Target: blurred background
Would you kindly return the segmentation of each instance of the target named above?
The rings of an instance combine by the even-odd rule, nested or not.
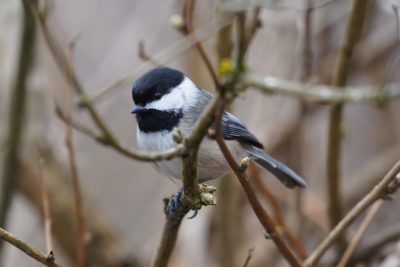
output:
[[[55,258],[64,266],[76,266],[76,231],[72,184],[67,149],[65,143],[66,127],[55,111],[56,102],[63,107],[67,85],[64,73],[60,72],[40,30],[31,24],[32,39],[24,39],[32,54],[26,54],[21,42],[25,27],[23,19],[25,15],[21,1],[1,0],[0,5],[0,166],[2,189],[1,199],[4,210],[1,220],[5,229],[42,251],[46,251],[42,207],[41,178],[48,194],[51,213]],[[136,120],[130,113],[132,105],[130,87],[136,78],[157,64],[139,53],[139,44],[143,43],[146,54],[164,65],[180,69],[201,87],[211,91],[215,90],[212,80],[196,50],[189,47],[186,37],[171,25],[171,19],[182,13],[185,0],[150,1],[58,0],[38,3],[42,6],[47,3],[47,27],[66,54],[70,45],[74,43],[72,59],[76,73],[89,96],[96,96],[106,87],[126,75],[131,75],[111,92],[95,102],[95,106],[109,127],[123,144],[130,148],[136,148]],[[163,198],[173,195],[182,185],[159,174],[150,163],[135,161],[75,130],[73,135],[87,227],[87,247],[90,266],[149,266],[157,250],[164,222]],[[289,165],[308,180],[308,188],[302,192],[285,189],[268,174],[251,168],[249,175],[266,209],[275,214],[264,189],[271,191],[283,215],[286,225],[304,245],[305,250],[312,251],[330,230],[326,182],[329,106],[282,95],[267,95],[255,90],[249,90],[237,99],[231,109],[265,145],[267,151]],[[219,19],[236,10],[244,10],[251,16],[255,8],[260,8],[259,18],[261,25],[248,49],[247,65],[250,72],[287,79],[322,84],[332,84],[338,55],[352,1],[345,0],[261,1],[218,1],[205,0],[197,2],[194,14],[194,27],[204,29],[203,44],[216,69],[220,58]],[[194,220],[184,219],[170,266],[243,266],[250,250],[252,255],[249,266],[288,266],[272,242],[265,237],[265,233],[253,212],[235,176],[212,182],[218,189],[218,206],[202,208]],[[341,173],[343,206],[345,213],[375,185],[400,157],[400,101],[395,99],[378,103],[351,103],[344,107],[342,129]],[[398,82],[400,71],[398,0],[370,1],[364,27],[352,59],[348,80],[348,85],[371,85]],[[400,205],[397,195],[393,200],[386,202],[371,224],[349,266],[400,266]],[[5,242],[2,246],[0,266],[42,266]],[[96,129],[86,111],[78,106],[79,96],[72,93],[73,105],[72,117],[83,125]],[[333,248],[322,259],[321,266],[333,266],[338,257]],[[349,241],[362,220],[362,215],[346,233]],[[386,241],[372,250],[366,250],[383,237]],[[10,145],[14,148],[16,161],[10,163]],[[25,88],[27,94],[17,94],[19,101],[15,101],[17,88]],[[15,135],[19,125],[21,138]],[[8,183],[7,177],[15,177]]]

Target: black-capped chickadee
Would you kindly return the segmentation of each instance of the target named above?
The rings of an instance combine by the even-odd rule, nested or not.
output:
[[[137,140],[139,148],[145,151],[161,151],[173,148],[177,145],[173,137],[175,131],[179,128],[184,135],[188,136],[207,105],[214,96],[210,93],[199,88],[187,77],[178,70],[163,67],[151,70],[139,78],[134,84],[132,90],[132,96],[135,106],[131,112],[135,114],[138,123]],[[223,136],[235,157],[239,160],[247,156],[276,176],[283,184],[290,188],[307,186],[305,181],[287,166],[263,152],[263,146],[258,140],[244,125],[238,118],[226,111],[223,115],[222,128]],[[206,137],[201,144],[198,154],[198,178],[200,182],[218,178],[228,173],[230,169],[215,140]],[[174,178],[180,178],[182,174],[182,161],[178,158],[166,161],[160,161],[155,163],[160,171]]]

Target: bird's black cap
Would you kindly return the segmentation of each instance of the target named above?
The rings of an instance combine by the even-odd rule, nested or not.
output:
[[[136,80],[132,88],[132,98],[136,105],[144,105],[160,98],[182,82],[184,78],[184,74],[177,70],[165,67],[161,67],[152,70],[148,72]]]

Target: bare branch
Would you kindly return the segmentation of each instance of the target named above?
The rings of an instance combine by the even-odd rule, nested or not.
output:
[[[47,255],[32,247],[23,241],[19,239],[13,235],[2,228],[0,228],[0,238],[5,241],[9,243],[22,251],[32,258],[42,263],[47,266],[52,267],[60,267],[62,266],[56,263],[55,264],[54,258],[51,254]]]
[[[358,250],[351,258],[349,262],[349,266],[355,266],[357,262],[367,260],[374,256],[378,250],[382,248],[386,245],[399,240],[400,238],[400,224],[397,224],[387,227],[376,233],[370,237],[365,241],[365,245]]]
[[[248,266],[250,261],[252,257],[252,254],[254,250],[254,248],[250,248],[248,251],[248,254],[245,261],[243,265],[243,267],[247,267]]]
[[[241,167],[240,167],[231,153],[224,140],[222,134],[222,116],[224,109],[224,101],[220,98],[218,98],[218,106],[216,110],[216,140],[226,160],[235,174],[238,178],[255,213],[260,222],[271,238],[281,253],[292,267],[297,267],[301,266],[300,262],[294,254],[290,250],[285,243],[281,235],[277,230],[274,221],[270,217],[259,201],[245,173]]]
[[[65,168],[65,162],[58,161],[54,156],[54,147],[45,145],[43,152],[43,157],[46,158],[46,171],[51,179],[47,180],[47,187],[53,223],[53,235],[57,240],[65,255],[72,263],[76,258],[76,243],[74,237],[77,231],[76,227],[69,227],[75,224],[75,217],[70,215],[74,213],[74,195],[70,180],[70,175]],[[87,253],[87,260],[90,265],[109,267],[122,266],[145,266],[138,259],[139,255],[134,255],[132,250],[126,246],[127,242],[126,237],[116,232],[112,226],[107,221],[101,212],[97,209],[96,204],[91,201],[86,191],[81,194],[85,197],[85,215],[87,219],[87,232],[91,233],[86,245]],[[40,190],[38,173],[30,162],[21,161],[21,172],[18,178],[18,189],[41,215],[42,204]]]
[[[400,97],[400,84],[396,83],[391,84],[367,86],[351,86],[341,87],[344,89],[339,91],[337,86],[323,85],[319,85],[285,80],[270,76],[262,76],[250,73],[243,76],[240,82],[244,87],[253,87],[260,90],[262,92],[270,94],[282,94],[306,100],[328,104],[332,103],[359,102],[368,102],[381,103],[392,98]]]
[[[148,61],[157,67],[162,65],[154,59],[153,58],[153,57],[149,55],[145,49],[145,45],[144,41],[139,41],[138,48],[138,54],[141,59],[145,61]]]
[[[366,195],[357,203],[353,209],[348,212],[344,218],[336,225],[328,235],[313,252],[307,259],[303,264],[303,267],[308,267],[315,266],[319,260],[326,251],[337,239],[342,232],[363,212],[377,200],[381,198],[388,188],[389,184],[395,179],[396,179],[396,175],[400,172],[400,161],[398,161],[378,184]]]
[[[295,232],[288,228],[284,218],[282,210],[277,202],[275,198],[268,188],[262,181],[261,173],[259,169],[254,164],[250,166],[255,179],[252,179],[255,183],[257,189],[259,190],[270,205],[275,219],[277,228],[281,229],[279,232],[284,236],[289,243],[291,247],[302,260],[308,257],[308,253],[304,245],[299,238],[299,237]]]
[[[212,62],[210,58],[205,51],[201,42],[199,41],[195,43],[195,46],[200,56],[205,64],[208,71],[213,81],[216,88],[218,89],[222,86],[221,85],[218,79],[218,76],[216,72],[213,67]],[[185,36],[186,36],[196,31],[195,30],[193,24],[194,10],[196,2],[196,0],[187,0],[184,5],[183,14],[184,12],[183,16],[185,21],[185,26],[186,31],[184,31]]]
[[[376,215],[380,208],[383,204],[385,200],[379,199],[381,200],[376,201],[370,209],[368,213],[355,234],[348,247],[344,253],[341,259],[337,265],[337,267],[343,267],[347,266],[348,262],[359,244],[361,241],[368,227]]]

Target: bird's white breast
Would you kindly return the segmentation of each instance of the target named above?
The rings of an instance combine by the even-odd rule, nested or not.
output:
[[[218,178],[229,172],[230,169],[226,162],[215,141],[205,137],[200,147],[198,155],[198,177],[200,182]],[[145,133],[138,130],[137,135],[138,146],[141,150],[154,152],[155,151],[161,151],[172,148],[176,146],[173,136],[174,131],[163,131],[151,133]],[[161,161],[154,163],[160,172],[164,173],[173,178],[180,179],[182,175],[182,162],[180,157],[165,161]],[[227,143],[234,155],[240,160],[245,154],[242,148],[238,145],[236,141],[228,141]]]
[[[158,151],[162,151],[176,147],[176,143],[173,139],[174,130],[170,131],[162,131],[150,133],[145,133],[139,130],[137,132],[137,139],[138,145],[141,150],[152,152]],[[156,167],[160,172],[164,173],[173,178],[179,179],[181,177],[182,169],[182,163],[180,158],[176,158],[166,161],[161,161],[155,162]]]
[[[157,132],[145,133],[139,130],[137,132],[137,139],[138,145],[141,150],[148,151],[160,151],[172,148],[176,146],[176,144],[173,139],[173,131],[161,131]]]

